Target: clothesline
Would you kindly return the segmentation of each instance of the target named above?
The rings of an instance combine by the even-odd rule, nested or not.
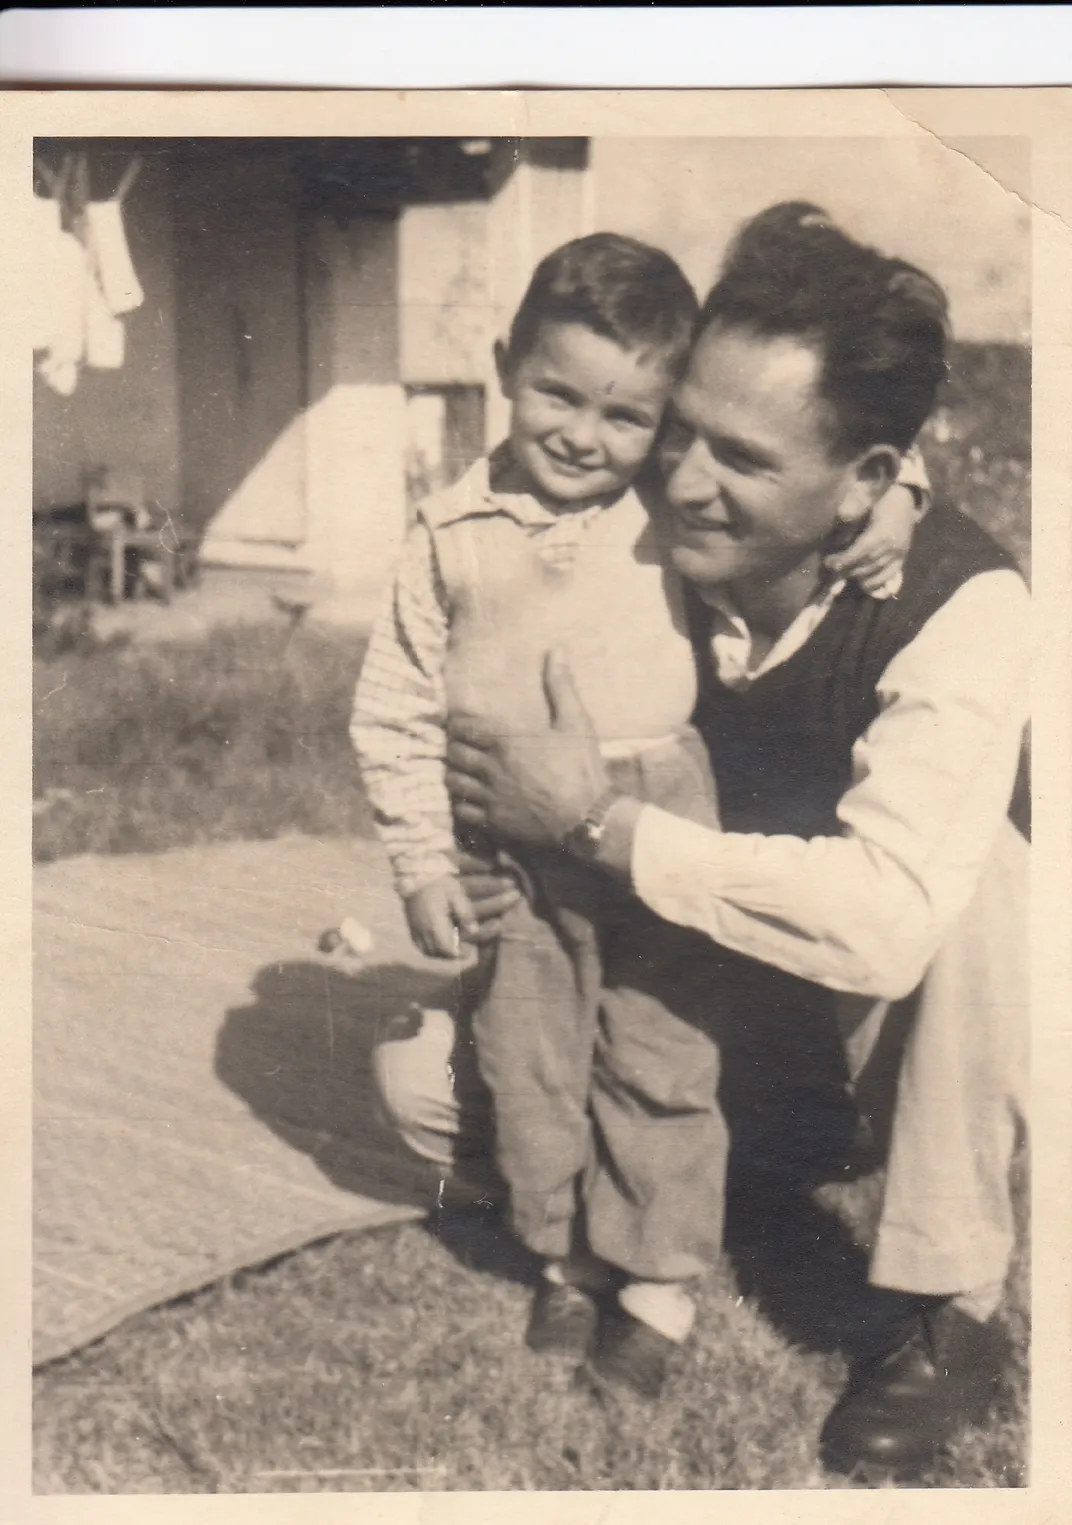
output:
[[[52,169],[41,155],[35,154],[33,161],[35,175],[44,183],[53,199],[63,201],[73,171],[84,187],[84,202],[90,201],[89,186],[88,157],[84,153],[77,156],[65,155],[58,171]],[[143,161],[141,155],[135,154],[128,162],[111,196],[106,198],[123,202],[129,194],[141,171]]]

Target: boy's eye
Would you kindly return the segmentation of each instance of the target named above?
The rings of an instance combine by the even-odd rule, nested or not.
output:
[[[569,406],[574,404],[578,400],[567,389],[551,384],[545,384],[536,388],[542,396]]]
[[[606,415],[608,421],[620,427],[649,431],[654,429],[655,425],[651,419],[634,413],[618,410],[613,410]]]

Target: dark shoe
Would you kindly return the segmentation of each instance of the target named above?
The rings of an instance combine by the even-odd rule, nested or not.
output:
[[[1009,1345],[992,1321],[984,1325],[961,1312],[948,1300],[928,1300],[928,1304],[910,1316],[884,1348],[859,1361],[844,1395],[826,1421],[820,1440],[822,1461],[831,1470],[846,1474],[860,1467],[897,1475],[914,1474],[930,1464],[965,1425],[983,1420],[998,1390]]]
[[[607,1310],[600,1324],[593,1352],[579,1374],[580,1380],[597,1390],[624,1390],[649,1400],[656,1400],[661,1394],[679,1346],[648,1325],[634,1318],[618,1305]]]
[[[533,1301],[525,1339],[528,1348],[541,1353],[559,1353],[581,1361],[587,1353],[595,1334],[597,1323],[597,1305],[588,1293],[578,1287],[554,1283],[542,1277]]]

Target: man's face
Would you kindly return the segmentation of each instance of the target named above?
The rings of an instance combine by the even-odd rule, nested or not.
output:
[[[571,505],[613,495],[630,483],[652,447],[672,383],[662,358],[626,349],[580,323],[543,323],[532,348],[512,367],[502,366],[503,391],[512,404],[510,438],[513,455],[543,497]]]
[[[855,464],[831,459],[823,405],[817,391],[821,360],[812,347],[792,337],[767,338],[714,325],[701,334],[674,399],[659,453],[668,508],[672,560],[678,572],[695,583],[775,582],[823,549],[856,478]]]

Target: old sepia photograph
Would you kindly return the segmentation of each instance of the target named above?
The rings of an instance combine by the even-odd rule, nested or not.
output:
[[[121,130],[35,137],[22,167],[33,357],[33,1488],[36,1495],[1027,1489],[1030,1485],[1029,859],[1031,834],[1032,140],[1012,130],[961,136],[789,126],[645,131],[642,112],[595,115],[588,135],[315,134],[265,104],[250,132]]]

